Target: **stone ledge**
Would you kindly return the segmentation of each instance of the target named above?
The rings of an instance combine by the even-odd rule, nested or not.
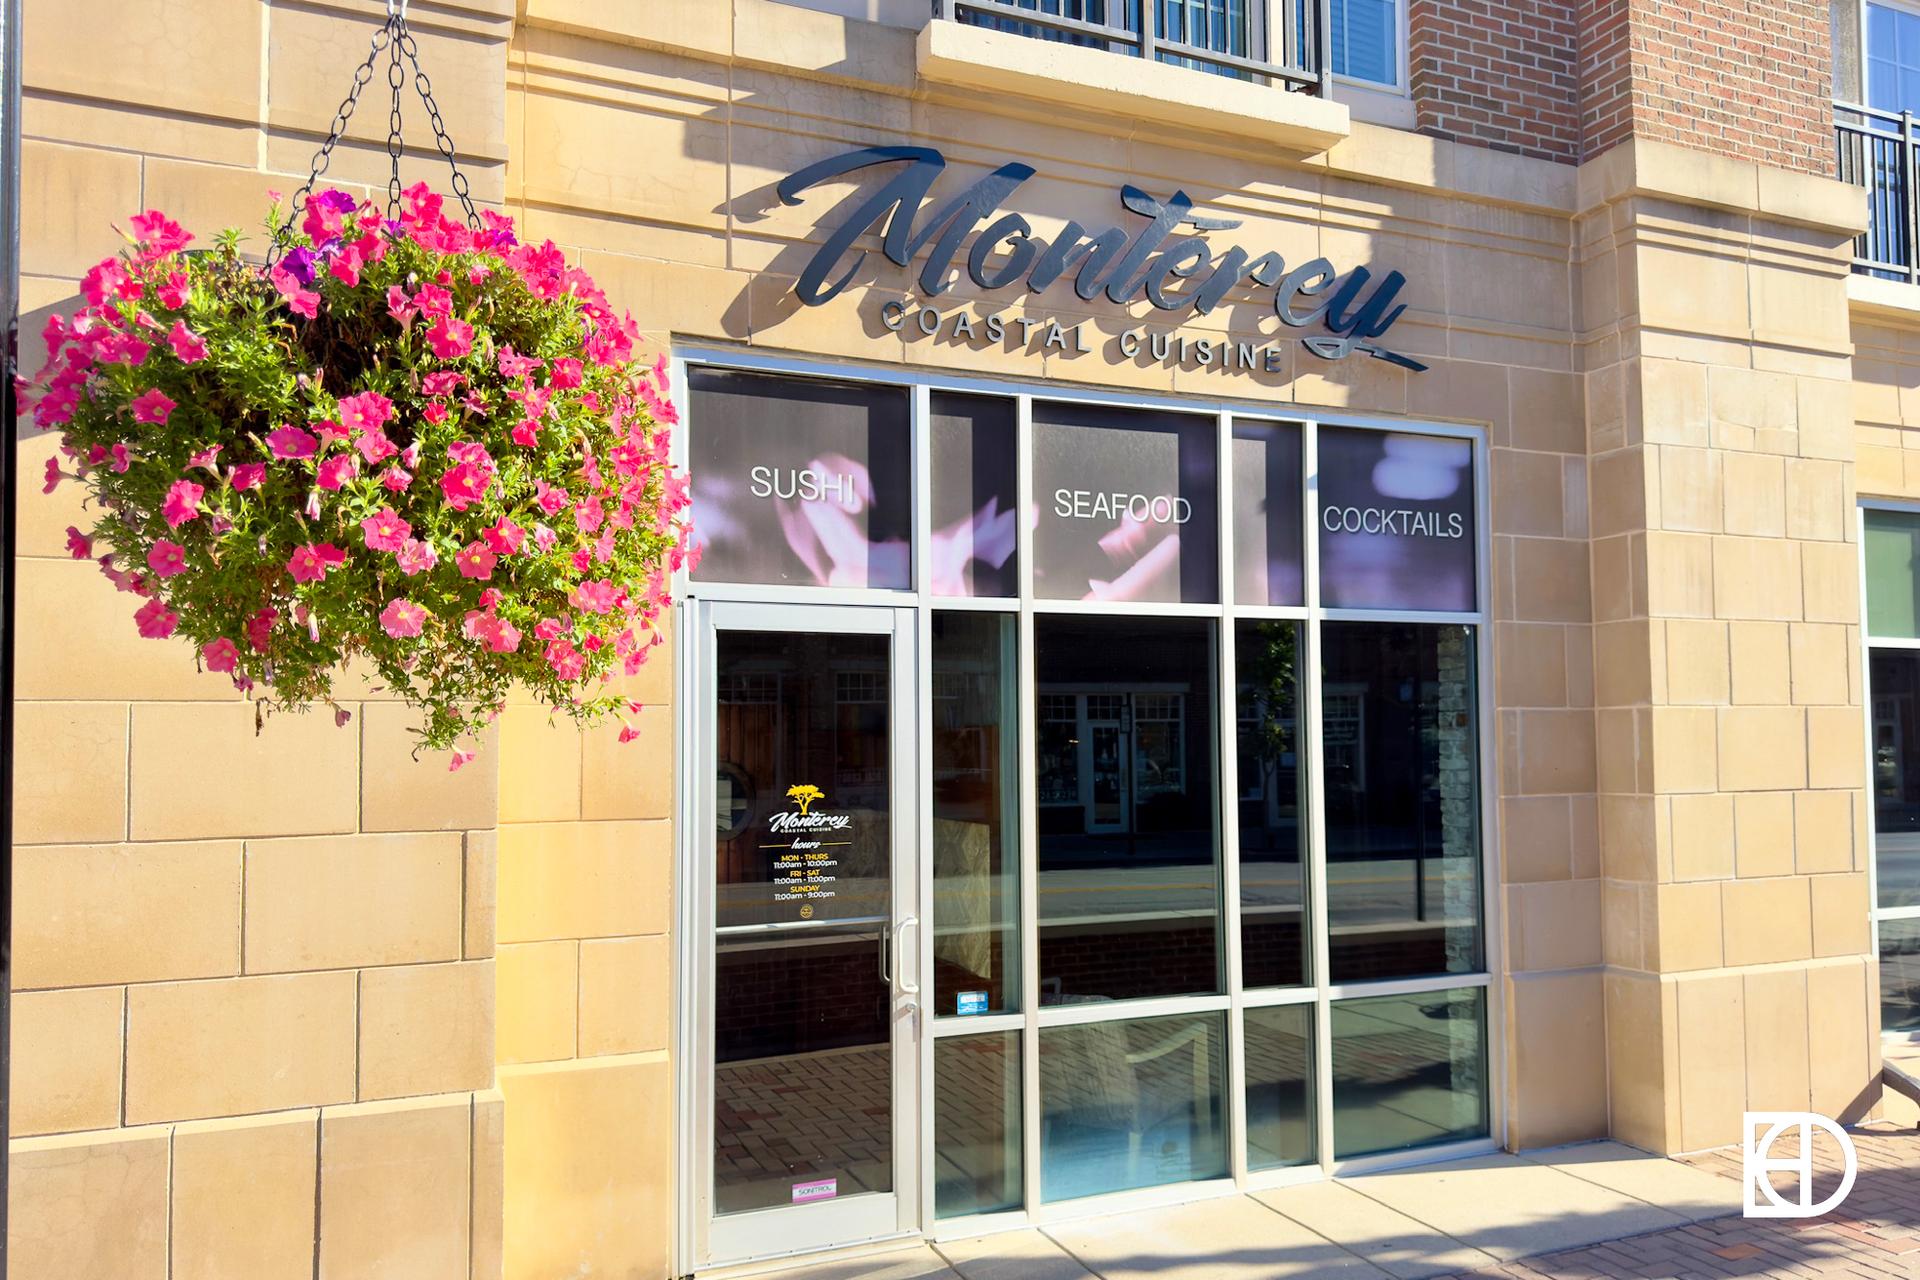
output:
[[[1013,95],[1130,119],[1151,118],[1158,124],[1258,140],[1298,154],[1319,155],[1351,134],[1348,107],[1308,95],[1103,51],[933,19],[916,38],[916,69],[922,81],[993,94]]]
[[[1920,329],[1920,285],[1857,274],[1850,275],[1847,290],[1851,313],[1856,318],[1870,318],[1902,329]]]
[[[1631,196],[1642,195],[1769,218],[1781,222],[1856,235],[1867,228],[1868,213],[1864,190],[1832,178],[1794,172],[1666,143],[1636,138],[1580,165],[1576,213],[1583,214]]]

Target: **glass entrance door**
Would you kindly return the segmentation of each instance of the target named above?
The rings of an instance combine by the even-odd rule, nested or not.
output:
[[[897,609],[713,604],[703,606],[703,756],[712,781],[703,826],[711,835],[711,857],[702,880],[711,908],[703,1009],[707,1266],[883,1237],[918,1226],[916,1084],[920,958],[912,843],[911,629]]]

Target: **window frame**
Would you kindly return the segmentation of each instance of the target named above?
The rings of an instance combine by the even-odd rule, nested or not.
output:
[[[1485,426],[1342,412],[1259,399],[1137,391],[847,359],[782,355],[703,343],[675,344],[670,360],[674,385],[685,388],[690,367],[905,386],[911,395],[912,585],[899,589],[695,582],[684,568],[674,573],[675,626],[688,626],[692,601],[737,601],[885,606],[915,611],[918,654],[930,654],[931,617],[936,610],[986,610],[1018,618],[1015,678],[1018,699],[1020,1009],[1004,1014],[937,1017],[924,1008],[920,1047],[922,1080],[931,1080],[937,1039],[1020,1030],[1023,1209],[938,1219],[934,1204],[932,1107],[922,1115],[922,1236],[937,1240],[1253,1190],[1500,1150],[1506,1139],[1505,1002],[1493,977],[1504,970],[1493,659],[1491,480]],[[1216,664],[1213,718],[1221,987],[1218,993],[1042,1007],[1039,998],[1036,746],[1040,722],[1033,622],[1042,614],[1204,618],[1213,623]],[[1471,973],[1336,984],[1330,982],[1319,648],[1322,622],[1454,624],[1472,629],[1479,868],[1480,967]],[[1216,599],[1210,603],[1119,602],[1048,599],[1035,594],[1035,531],[1018,522],[1016,590],[1012,596],[938,596],[927,589],[931,518],[929,400],[940,390],[1016,400],[1016,509],[1033,506],[1033,405],[1048,401],[1161,411],[1214,421],[1216,434]],[[1223,1113],[1230,1159],[1227,1177],[1048,1201],[1041,1186],[1039,1047],[1042,1028],[1203,1012],[1226,1016]],[[1322,426],[1460,439],[1472,456],[1474,610],[1324,608],[1320,602],[1317,439]],[[1233,624],[1241,619],[1298,621],[1309,658],[1298,680],[1299,767],[1307,777],[1302,856],[1307,865],[1308,983],[1295,987],[1250,988],[1243,985],[1238,810],[1238,696]],[[1484,1086],[1487,1136],[1346,1159],[1334,1158],[1331,1011],[1338,1000],[1472,989],[1483,990]],[[1235,597],[1232,457],[1236,418],[1296,424],[1302,441],[1303,605],[1243,605]],[[1307,1164],[1257,1171],[1248,1170],[1244,1015],[1247,1009],[1297,1004],[1311,1006],[1315,1154]],[[698,868],[696,768],[681,768],[675,815],[679,875]],[[930,756],[933,683],[916,680],[913,728],[920,760]],[[915,818],[923,848],[930,848],[931,771],[918,769]],[[931,972],[931,876],[922,876],[920,971]],[[675,1033],[691,1051],[700,1032],[682,977]],[[693,960],[702,923],[680,916],[677,949],[683,966]],[[698,421],[684,397],[672,449],[679,465]],[[697,685],[683,660],[675,677],[681,715],[694,714]],[[1405,0],[1397,0],[1403,73]]]
[[[1404,98],[1410,97],[1410,0],[1389,0],[1394,10],[1391,22],[1395,40],[1394,81],[1385,82],[1333,71],[1330,64],[1328,73],[1334,84],[1369,91],[1375,94]],[[1330,63],[1333,56],[1332,33],[1330,29],[1327,46]],[[1329,24],[1333,22],[1331,0],[1326,11]]]
[[[1920,517],[1920,502],[1878,498],[1860,498],[1855,513],[1855,534],[1860,606],[1859,651],[1863,721],[1861,746],[1865,797],[1867,885],[1872,953],[1878,966],[1881,949],[1881,925],[1886,922],[1920,919],[1920,902],[1909,906],[1881,907],[1879,892],[1878,816],[1874,784],[1874,736],[1872,660],[1874,649],[1920,652],[1920,637],[1875,637],[1871,630],[1871,615],[1867,595],[1866,521],[1869,511],[1887,511]],[[1882,1038],[1920,1043],[1920,1030],[1883,1030]],[[1877,989],[1874,994],[1877,1009],[1880,998]]]
[[[1857,0],[1858,47],[1860,88],[1860,106],[1871,106],[1872,94],[1872,61],[1870,10],[1876,6],[1902,13],[1920,21],[1920,0]],[[1920,101],[1905,108],[1920,116]]]

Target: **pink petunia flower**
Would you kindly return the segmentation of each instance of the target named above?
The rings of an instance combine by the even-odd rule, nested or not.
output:
[[[332,491],[338,490],[349,480],[358,475],[359,458],[352,454],[339,454],[324,460],[317,469],[316,482],[319,488]]]
[[[267,436],[267,444],[273,456],[282,460],[311,458],[317,451],[319,442],[313,434],[300,427],[289,425],[282,425]]]
[[[539,424],[536,420],[529,418],[520,421],[513,429],[511,433],[511,438],[514,443],[523,447],[532,448],[538,444],[538,436]]]
[[[151,388],[131,402],[134,418],[137,423],[158,425],[165,424],[177,404],[157,388]]]
[[[379,616],[383,629],[391,638],[409,638],[419,636],[429,613],[425,608],[408,600],[397,598],[388,604]]]
[[[418,313],[418,309],[401,286],[393,285],[388,288],[386,296],[389,315],[404,328],[408,327],[413,319]]]
[[[569,603],[585,612],[597,614],[609,614],[617,607],[621,592],[613,582],[605,580],[589,580],[582,583],[570,593]]]
[[[329,265],[329,273],[349,287],[355,287],[359,284],[360,270],[365,264],[364,256],[357,244],[347,246],[340,251]]]
[[[224,445],[214,445],[190,455],[189,466],[209,469],[217,472],[216,459],[223,450]]]
[[[159,540],[154,543],[147,556],[147,564],[157,578],[168,578],[183,572],[185,568],[184,549],[180,544],[165,540]]]
[[[492,476],[471,463],[462,462],[442,474],[441,485],[447,504],[457,511],[462,511],[483,498],[492,480]]]
[[[572,389],[582,385],[583,377],[583,364],[578,360],[567,356],[553,360],[550,370],[549,387],[556,389]]]
[[[115,443],[112,447],[110,453],[112,460],[111,466],[114,472],[124,474],[131,466],[131,456],[129,448],[125,443]]]
[[[367,548],[371,550],[398,552],[411,536],[411,525],[388,507],[360,521]]]
[[[437,553],[430,543],[408,538],[396,552],[398,566],[404,575],[413,576],[430,570],[438,563]]]
[[[584,673],[586,665],[586,655],[580,652],[567,637],[559,637],[549,643],[544,652],[544,657],[557,676],[563,680],[570,681],[579,679]]]
[[[208,671],[218,673],[231,673],[236,670],[238,661],[238,648],[231,639],[221,637],[202,646],[201,653],[203,662]]]
[[[167,609],[163,601],[153,597],[137,611],[135,617],[139,633],[144,638],[159,639],[171,636],[177,627],[179,615]]]
[[[180,224],[156,210],[150,210],[129,219],[137,240],[146,250],[146,256],[161,256],[179,251],[192,241],[193,237],[182,228]]]
[[[207,358],[210,351],[205,340],[190,330],[183,320],[176,320],[168,336],[168,340],[176,357],[183,363],[196,363]]]
[[[543,554],[551,552],[558,540],[556,532],[544,524],[537,524],[534,528],[532,535],[537,549]]]
[[[462,549],[454,559],[461,576],[488,581],[497,562],[497,556],[480,542],[474,542]]]
[[[431,320],[440,320],[450,317],[452,309],[452,295],[447,289],[435,284],[428,283],[420,285],[413,297],[413,302],[424,316]]]
[[[386,397],[377,392],[368,391],[342,398],[339,402],[340,422],[350,431],[379,432],[393,416],[392,402]]]
[[[397,466],[390,466],[380,475],[380,484],[390,492],[400,492],[406,490],[411,484],[413,477],[411,473]]]
[[[375,465],[399,453],[398,447],[380,430],[374,429],[363,433],[355,440],[355,446],[369,465]]]
[[[169,526],[175,528],[196,518],[198,514],[198,506],[204,491],[201,485],[182,479],[174,482],[169,489],[163,504],[162,513]]]
[[[233,466],[228,470],[232,485],[235,490],[244,491],[259,487],[264,481],[266,467],[265,463],[247,463]]]
[[[519,552],[525,539],[525,530],[510,519],[502,517],[496,524],[483,531],[489,549],[500,555],[514,554]]]
[[[74,526],[68,526],[66,530],[66,546],[73,558],[81,560],[93,559],[93,555],[91,539]]]
[[[456,772],[475,758],[475,752],[469,749],[456,748],[450,753],[448,769],[449,772]]]
[[[550,516],[556,515],[567,506],[570,500],[568,495],[564,489],[549,485],[544,479],[535,479],[536,501],[544,513]]]
[[[279,618],[279,610],[269,606],[258,611],[247,619],[245,627],[250,646],[257,652],[264,652],[268,651],[271,632],[274,622]]]
[[[320,297],[318,293],[304,287],[298,278],[283,266],[274,266],[269,275],[271,283],[286,301],[290,310],[309,319],[316,318]]]
[[[422,415],[431,425],[438,425],[444,422],[449,415],[448,407],[442,402],[435,400],[428,403],[422,410]]]
[[[431,397],[442,397],[452,395],[465,380],[466,375],[456,370],[439,370],[427,374],[422,378],[421,387],[424,394]]]
[[[286,566],[295,582],[322,581],[330,570],[339,566],[345,559],[345,552],[332,544],[310,544],[296,549]]]
[[[189,277],[183,272],[176,271],[169,273],[167,280],[159,289],[157,295],[161,304],[167,308],[177,310],[185,307],[190,297],[190,286]]]
[[[56,490],[64,474],[60,469],[59,460],[56,456],[48,458],[45,467],[44,476],[43,493],[51,494]]]
[[[442,359],[457,359],[466,357],[472,351],[473,325],[450,315],[441,318],[427,332],[428,343],[435,356]]]

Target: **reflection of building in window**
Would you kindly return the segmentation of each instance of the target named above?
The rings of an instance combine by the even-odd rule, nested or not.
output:
[[[1130,690],[1095,688],[1076,693],[1042,692],[1040,699],[1038,803],[1044,807],[1083,809],[1083,830],[1092,833],[1155,829],[1155,800],[1166,798],[1184,810],[1186,785],[1186,693],[1181,689],[1162,687]]]
[[[884,670],[840,670],[835,672],[836,729],[838,736],[835,783],[843,793],[870,787],[884,788],[888,774],[888,676]]]
[[[1323,692],[1323,751],[1328,789],[1340,788],[1358,792],[1366,789],[1365,706],[1366,685],[1361,684],[1327,685]]]

